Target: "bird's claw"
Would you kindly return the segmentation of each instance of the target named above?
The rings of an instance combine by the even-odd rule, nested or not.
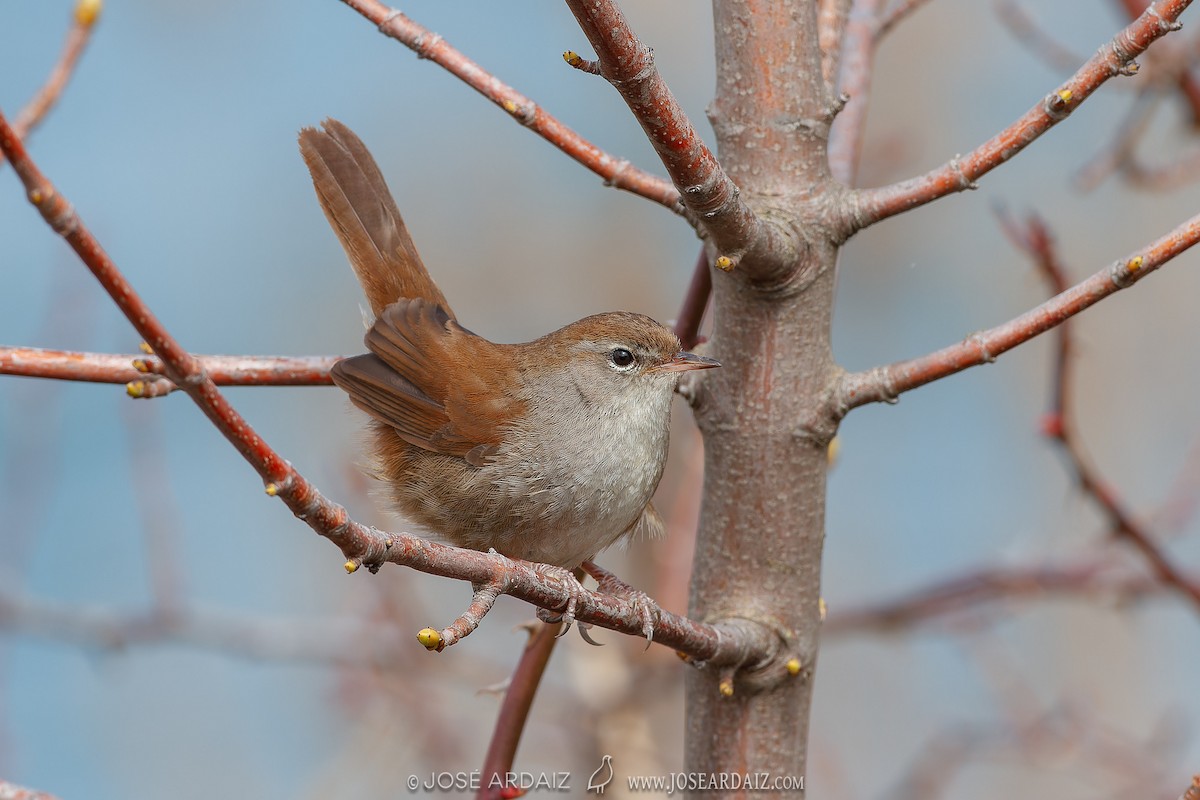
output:
[[[636,612],[641,623],[641,631],[646,641],[646,650],[653,641],[654,628],[660,616],[660,609],[656,602],[646,593],[631,586],[612,573],[590,560],[581,565],[583,569],[597,581],[601,592],[628,600]]]
[[[536,564],[535,569],[540,575],[557,580],[562,583],[568,594],[568,601],[565,610],[561,612],[557,612],[546,609],[538,609],[538,618],[550,624],[562,622],[565,626],[554,638],[561,638],[567,634],[575,621],[575,613],[579,604],[587,594],[587,590],[582,586],[577,575],[570,570],[560,567],[542,564]],[[584,624],[580,622],[580,630],[585,640],[590,640],[584,631]]]

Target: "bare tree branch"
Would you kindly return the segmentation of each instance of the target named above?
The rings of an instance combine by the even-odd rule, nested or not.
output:
[[[712,152],[702,141],[655,66],[651,50],[638,39],[617,5],[609,0],[566,0],[568,5],[598,55],[602,75],[613,84],[632,111],[667,170],[689,212],[708,235],[716,251],[714,264],[727,271],[734,268],[749,251],[761,248],[763,252],[772,252],[779,235],[772,226],[765,225],[741,198],[739,190]]]
[[[1143,575],[1131,574],[1129,570],[1117,570],[1108,562],[1097,559],[1079,563],[1047,566],[988,568],[938,581],[886,601],[842,609],[831,610],[822,630],[823,635],[833,636],[877,632],[895,632],[946,617],[978,612],[990,605],[1017,600],[1038,600],[1059,597],[1098,597],[1132,599],[1165,592],[1164,583]]]
[[[1080,488],[1098,505],[1108,518],[1114,533],[1134,546],[1146,560],[1158,579],[1181,594],[1200,611],[1200,581],[1194,580],[1177,567],[1158,544],[1153,534],[1135,519],[1121,501],[1113,487],[1101,478],[1098,471],[1084,454],[1081,438],[1075,429],[1074,418],[1069,400],[1070,394],[1073,341],[1071,324],[1066,321],[1059,327],[1055,361],[1053,402],[1042,430],[1062,447],[1066,454]],[[1037,216],[1031,216],[1022,228],[1010,220],[1006,220],[1005,229],[1010,239],[1031,256],[1049,285],[1060,294],[1066,290],[1068,278],[1059,258],[1048,228]]]
[[[927,355],[862,372],[843,375],[832,394],[826,411],[832,420],[839,420],[850,409],[873,402],[895,402],[902,393],[971,367],[994,361],[998,356],[1056,326],[1106,297],[1132,285],[1200,241],[1200,215],[1197,215],[1137,253],[1115,263],[1033,309],[1004,324],[972,334],[961,342]]]
[[[73,24],[69,30],[61,53],[46,82],[29,103],[15,118],[13,126],[21,138],[25,138],[44,118],[57,102],[73,74],[90,38],[102,9],[102,0],[79,0],[73,13]],[[4,156],[0,153],[0,165],[4,164]]]
[[[500,107],[521,124],[529,128],[582,165],[603,178],[606,184],[641,196],[660,204],[677,213],[683,212],[678,191],[669,183],[603,151],[560,122],[531,100],[499,80],[445,41],[441,36],[421,26],[399,11],[390,8],[377,0],[341,0],[348,6],[377,25],[381,32],[410,48],[420,58],[430,60],[442,67]]]
[[[1120,32],[1069,79],[1011,125],[965,156],[955,158],[926,174],[888,186],[856,191],[850,199],[854,228],[865,228],[879,221],[931,202],[951,193],[973,188],[978,178],[1009,160],[1056,124],[1064,119],[1111,77],[1136,73],[1137,69],[1134,59],[1164,35],[1179,28],[1178,17],[1190,4],[1191,0],[1156,0],[1141,16]]]
[[[518,745],[543,674],[553,650],[561,624],[536,623],[531,629],[519,662],[504,692],[504,697],[481,772],[483,779],[478,797],[502,800],[502,781],[495,781],[493,777],[506,775],[512,771]]]
[[[165,367],[161,359],[150,355],[132,355],[80,352],[13,346],[0,346],[0,374],[74,381],[121,384],[165,377]],[[212,381],[218,386],[305,386],[332,385],[328,370],[343,356],[237,356],[212,355],[195,357]],[[172,389],[179,388],[172,382]]]
[[[838,85],[838,90],[846,104],[832,124],[829,152],[829,161],[834,178],[847,185],[853,185],[858,168],[869,105],[871,80],[874,70],[874,60],[877,49],[879,16],[884,0],[855,0],[852,14],[847,22]]]

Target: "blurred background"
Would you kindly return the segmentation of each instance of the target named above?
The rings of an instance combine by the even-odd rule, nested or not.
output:
[[[0,777],[69,798],[400,796],[408,776],[479,768],[504,682],[517,659],[532,608],[504,597],[481,630],[443,654],[426,654],[412,638],[419,627],[447,625],[468,602],[468,587],[396,568],[346,577],[339,553],[265,496],[256,476],[182,395],[134,403],[122,387],[4,378],[0,388]],[[657,205],[611,189],[457,81],[333,0],[185,3],[111,0],[61,104],[28,140],[31,151],[173,334],[194,353],[347,354],[361,351],[361,293],[317,205],[295,142],[298,129],[332,115],[354,128],[376,155],[430,269],[466,325],[496,341],[525,341],[590,313],[622,308],[670,320],[677,311],[699,244],[685,224]],[[846,629],[825,637],[818,666],[807,789],[816,797],[940,796],[1175,797],[1200,767],[1200,627],[1196,607],[1165,593],[1141,599],[1083,596],[994,605],[887,633]],[[1053,341],[1043,337],[997,361],[847,418],[830,486],[823,592],[831,613],[886,601],[978,569],[1075,562],[1093,552],[1141,568],[1074,484],[1063,457],[1038,431],[1050,399]],[[855,239],[843,252],[834,336],[836,358],[850,370],[923,354],[1014,316],[1045,298],[1045,282],[999,230],[994,207],[1043,214],[1076,281],[1177,226],[1200,206],[1197,187],[1150,193],[1111,177],[1084,191],[1079,178],[1113,143],[1144,76],[1115,80],[1017,160],[982,179],[980,188],[881,224]],[[1073,414],[1090,456],[1138,518],[1150,522],[1178,563],[1200,568],[1200,522],[1185,510],[1198,482],[1196,253],[1078,319]],[[886,40],[878,58],[861,184],[883,184],[922,172],[977,146],[1052,91],[1071,71],[1031,52],[987,0],[929,3]],[[559,644],[517,757],[521,771],[570,771],[578,788],[608,752],[620,774],[661,774],[682,769],[682,666],[670,652],[599,630],[601,649],[569,636]],[[527,0],[495,4],[413,0],[403,10],[606,150],[663,174],[636,123],[604,80],[570,70],[560,52],[591,53],[566,7]],[[137,337],[71,253],[30,208],[11,169],[0,165],[0,343],[135,353]],[[359,469],[360,419],[336,389],[231,389],[229,399],[298,469],[365,523],[404,526],[379,510]],[[671,524],[669,539],[612,551],[599,560],[674,611],[684,612],[703,454],[688,411],[681,403],[658,505]],[[630,2],[624,8],[692,119],[711,144],[704,110],[714,86],[710,8],[691,1]],[[60,0],[0,5],[0,106],[11,119],[40,86],[56,59],[74,4]],[[1114,1],[1063,0],[1035,8],[1038,28],[1084,59],[1128,21]],[[1170,165],[1198,146],[1184,105],[1167,95],[1138,151],[1148,164]],[[156,607],[188,620],[183,633],[159,633],[147,616]]]

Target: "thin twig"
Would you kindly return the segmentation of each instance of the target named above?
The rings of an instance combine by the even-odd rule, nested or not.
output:
[[[691,280],[675,323],[674,330],[685,349],[692,349],[700,340],[699,331],[711,296],[712,278],[706,254],[702,248],[698,256]]]
[[[421,26],[405,15],[376,0],[341,0],[348,6],[378,26],[381,32],[410,48],[420,58],[430,60],[442,67],[500,107],[518,122],[534,131],[574,160],[603,178],[606,184],[641,196],[660,204],[677,213],[683,210],[678,191],[669,183],[603,151],[555,118],[531,100],[502,82],[448,43],[439,35]]]
[[[747,252],[779,236],[774,227],[764,224],[742,199],[737,187],[699,135],[655,66],[651,50],[638,39],[618,6],[609,0],[566,0],[568,5],[597,54],[603,76],[614,85],[643,129],[682,197],[693,219],[699,221],[715,246],[715,262],[723,269],[733,269]],[[768,244],[762,253],[783,252]]]
[[[469,581],[473,585],[504,584],[506,593],[545,609],[564,610],[572,599],[579,597],[576,620],[640,636],[643,623],[635,603],[592,592],[570,590],[559,582],[545,579],[530,563],[443,545],[406,533],[386,534],[352,520],[343,507],[329,500],[262,439],[221,394],[198,360],[181,347],[118,269],[72,207],[38,169],[4,116],[0,113],[0,145],[26,189],[29,198],[53,230],[65,239],[164,365],[163,373],[182,389],[263,479],[267,495],[279,497],[297,517],[341,549],[348,573],[365,564],[373,571],[388,561],[437,575]],[[655,641],[717,664],[743,664],[777,654],[779,640],[765,627],[733,621],[718,625],[706,625],[664,612]]]
[[[878,19],[884,0],[855,0],[852,12],[846,26],[838,85],[839,94],[845,101],[845,106],[833,121],[829,146],[829,161],[834,178],[848,186],[852,186],[856,178],[865,131],[871,83],[878,43]]]
[[[1165,34],[1178,29],[1178,17],[1190,4],[1192,0],[1157,0],[1136,20],[1120,32],[1069,79],[1008,127],[965,156],[955,158],[926,174],[884,187],[860,190],[851,195],[851,220],[857,228],[867,227],[879,221],[934,201],[948,194],[974,188],[979,178],[1009,160],[1076,109],[1102,85],[1114,76],[1133,74],[1137,68],[1134,59]]]
[[[841,635],[877,632],[896,632],[945,617],[979,611],[989,605],[1016,600],[1035,600],[1057,597],[1105,597],[1131,599],[1163,592],[1163,583],[1145,576],[1118,572],[1105,562],[1095,560],[1076,564],[1048,566],[989,568],[933,583],[890,600],[844,609],[832,609],[822,629],[822,635]]]
[[[1189,107],[1192,125],[1200,124],[1200,83],[1188,68],[1189,64],[1182,61],[1175,82],[1180,94]],[[1149,0],[1118,0],[1118,4],[1123,8],[1130,19],[1135,19],[1145,12],[1150,4]]]
[[[1114,534],[1132,544],[1144,557],[1157,577],[1166,585],[1176,590],[1200,610],[1200,582],[1192,579],[1177,567],[1157,543],[1153,534],[1137,521],[1124,505],[1113,488],[1101,478],[1098,471],[1083,452],[1082,442],[1075,428],[1069,394],[1072,383],[1072,328],[1068,321],[1059,327],[1053,381],[1053,402],[1042,431],[1059,444],[1068,458],[1081,490],[1097,504],[1108,518]],[[1057,255],[1050,232],[1044,222],[1035,216],[1030,216],[1022,230],[1009,220],[1005,228],[1013,241],[1033,258],[1040,272],[1054,291],[1062,292],[1068,281],[1066,272]]]
[[[392,664],[404,664],[402,652],[415,650],[410,634],[378,621],[365,622],[357,617],[299,618],[259,617],[183,608],[165,614],[159,609],[137,611],[97,608],[76,603],[62,604],[0,590],[0,630],[100,650],[120,650],[137,646],[178,644],[255,660],[329,664],[389,669]]]
[[[79,0],[74,10],[72,26],[68,31],[61,53],[45,83],[26,106],[17,115],[12,126],[21,139],[27,138],[29,134],[45,117],[58,101],[74,73],[99,18],[102,7],[101,0]],[[0,153],[0,166],[4,163],[4,156]]]
[[[148,355],[128,355],[55,350],[29,347],[0,346],[0,374],[74,381],[123,384],[163,375],[165,368],[161,359]],[[328,370],[343,356],[236,356],[211,355],[194,357],[217,386],[315,386],[332,385]]]
[[[503,776],[512,772],[517,749],[537,690],[556,642],[561,623],[550,624],[534,621],[520,659],[507,686],[482,768],[483,781],[477,796],[481,800],[500,800],[503,796],[501,789],[502,781],[493,780],[495,776]]]
[[[961,342],[924,356],[895,363],[863,372],[846,374],[840,380],[826,411],[836,420],[850,409],[873,402],[894,402],[903,393],[974,366],[995,361],[998,356],[1052,328],[1105,298],[1137,282],[1200,241],[1200,215],[1197,215],[1140,251],[1120,260],[1029,311],[1001,325],[972,334]]]

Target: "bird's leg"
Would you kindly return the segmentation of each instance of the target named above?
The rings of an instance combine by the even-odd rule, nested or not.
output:
[[[629,585],[612,573],[589,560],[581,564],[581,569],[598,581],[600,592],[627,599],[633,606],[642,624],[642,632],[647,641],[647,649],[652,642],[655,623],[659,620],[660,609],[656,602],[647,594]]]

